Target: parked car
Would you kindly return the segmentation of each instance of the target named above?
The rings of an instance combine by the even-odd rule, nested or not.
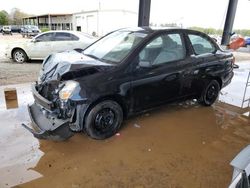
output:
[[[233,168],[234,168],[233,172],[232,181],[229,186],[229,188],[249,188],[250,184],[250,145],[249,145],[243,149],[230,163]]]
[[[248,45],[250,45],[250,37],[245,37],[245,43],[246,47]]]
[[[33,37],[39,34],[40,32],[41,34],[41,30],[36,26],[32,25],[23,25],[25,26],[21,27],[21,33],[23,37],[27,37],[28,38]]]
[[[68,50],[79,49],[83,49],[87,47],[89,45],[96,40],[95,38],[87,34],[79,32],[69,31],[50,31],[39,34],[31,40],[27,40],[15,43],[13,43],[7,46],[6,51],[5,53],[6,57],[11,58],[15,61],[20,63],[25,62],[30,59],[43,59],[47,56],[52,53]]]
[[[12,35],[11,28],[11,26],[3,26],[2,31],[2,33],[3,35],[8,34]]]
[[[182,29],[154,29],[146,27],[143,28],[123,29],[112,32],[91,45],[83,51],[68,51],[51,55],[44,60],[38,82],[31,87],[35,100],[34,104],[28,107],[34,130],[25,124],[22,125],[33,133],[36,138],[62,140],[72,136],[73,131],[84,131],[91,137],[95,139],[105,139],[117,133],[124,119],[130,116],[163,104],[175,101],[196,98],[202,105],[209,106],[215,102],[221,89],[230,83],[233,76],[233,68],[234,58],[231,52],[224,51],[207,35],[197,31]]]
[[[11,25],[11,29],[12,33],[20,33],[21,31],[21,26],[19,25]]]

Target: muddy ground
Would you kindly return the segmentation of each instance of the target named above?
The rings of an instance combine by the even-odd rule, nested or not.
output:
[[[103,141],[93,140],[82,133],[78,133],[67,141],[63,142],[55,142],[35,139],[31,134],[21,127],[21,123],[29,123],[29,119],[26,105],[33,102],[32,95],[30,91],[30,84],[6,85],[12,83],[21,83],[35,80],[41,64],[39,62],[23,64],[11,63],[7,60],[0,62],[0,78],[5,74],[5,79],[0,79],[0,95],[0,175],[0,187],[36,188],[51,187],[55,188],[110,187],[131,187],[142,188],[146,187],[159,188],[163,187],[176,188],[212,188],[222,188],[227,187],[231,180],[232,170],[229,163],[239,151],[249,144],[250,138],[250,123],[249,114],[241,108],[242,94],[245,84],[247,75],[250,70],[249,54],[240,55],[248,60],[240,62],[240,69],[235,70],[235,76],[231,84],[226,88],[222,90],[219,100],[211,107],[202,107],[194,101],[189,101],[167,105],[160,108],[126,120],[118,135]],[[17,89],[18,95],[19,108],[6,110],[3,92],[5,87],[13,87]]]

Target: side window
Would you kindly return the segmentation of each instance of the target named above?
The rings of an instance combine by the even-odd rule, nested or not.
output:
[[[55,34],[54,41],[74,41],[80,39],[74,35],[70,33],[60,32],[56,32]]]
[[[79,37],[78,37],[73,34],[69,34],[71,35],[71,39],[72,41],[76,41],[79,40]]]
[[[215,48],[213,44],[207,39],[201,36],[197,35],[189,34],[188,36],[190,40],[194,50],[197,55],[208,53],[213,53],[215,50]]]
[[[54,33],[46,33],[42,35],[41,34],[38,38],[37,36],[36,39],[38,41],[44,42],[45,41],[51,41],[53,37]]]
[[[163,64],[174,61],[180,60],[184,58],[185,58],[186,54],[186,49],[185,51],[184,43],[180,34],[164,34],[156,38],[146,45],[144,49],[140,52],[139,56],[139,60],[141,61],[145,61],[149,62],[152,66],[157,65]]]

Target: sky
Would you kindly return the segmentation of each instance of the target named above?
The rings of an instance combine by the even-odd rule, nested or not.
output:
[[[183,25],[185,27],[197,26],[204,27],[212,27],[216,29],[223,29],[225,17],[229,0],[151,0],[151,8],[150,23],[158,24],[171,23],[176,22]],[[37,15],[51,13],[71,13],[83,11],[94,10],[99,8],[104,9],[124,9],[138,12],[139,0],[42,0],[41,2],[35,3],[30,0],[5,0],[1,2],[0,10],[5,10],[8,12],[15,7],[20,9],[24,12]],[[250,11],[250,0],[239,0],[234,25],[234,29],[250,29],[249,13]]]

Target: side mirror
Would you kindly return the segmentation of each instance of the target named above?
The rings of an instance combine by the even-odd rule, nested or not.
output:
[[[139,67],[148,68],[152,67],[152,64],[150,62],[146,61],[140,61],[139,63]]]
[[[34,43],[42,41],[39,39],[32,39],[31,42],[35,42]]]

